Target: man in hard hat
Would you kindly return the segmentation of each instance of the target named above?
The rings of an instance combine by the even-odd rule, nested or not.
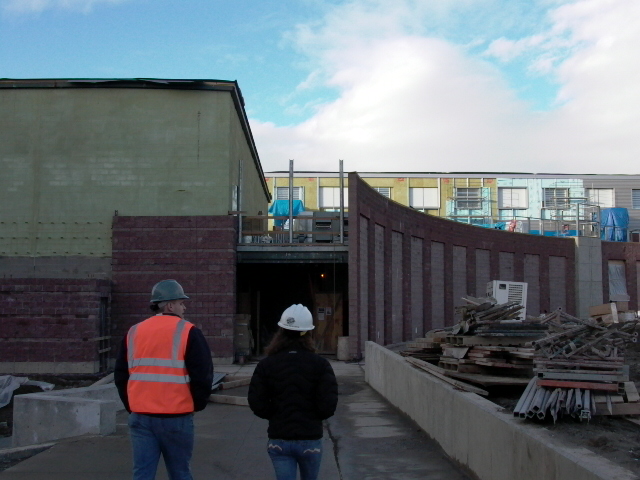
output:
[[[210,349],[202,332],[191,323],[183,319],[186,308],[184,301],[189,298],[176,280],[163,280],[153,287],[151,297],[151,308],[155,315],[131,327],[123,340],[120,352],[116,360],[114,380],[123,403],[130,414],[128,422],[133,450],[134,480],[154,480],[161,453],[171,480],[191,480],[190,463],[194,442],[193,413],[205,409],[210,395],[213,379],[213,367]]]

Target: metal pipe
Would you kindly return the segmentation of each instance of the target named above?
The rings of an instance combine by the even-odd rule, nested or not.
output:
[[[293,242],[293,180],[294,176],[293,174],[294,162],[291,158],[289,161],[289,243],[292,244]]]
[[[527,398],[533,389],[536,382],[536,376],[530,380],[530,381],[515,407],[513,412],[514,416],[518,417],[524,403]]]
[[[582,391],[578,388],[577,387],[574,391],[575,405],[574,403],[573,413],[578,412],[576,411],[582,410],[583,406],[583,404]]]
[[[340,232],[339,243],[344,244],[344,181],[343,164],[343,160],[339,160],[339,172],[340,180],[339,184],[340,202],[340,220],[339,218],[340,226]]]
[[[527,417],[532,418],[538,410],[543,400],[545,395],[545,388],[540,386],[535,396],[531,403],[529,410],[527,412]]]
[[[539,387],[535,383],[533,387],[527,397],[520,408],[519,413],[519,418],[526,418],[532,402],[537,392],[541,387]]]

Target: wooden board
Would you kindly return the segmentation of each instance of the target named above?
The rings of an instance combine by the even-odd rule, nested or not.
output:
[[[639,395],[635,385],[634,382],[624,382],[624,386],[625,394],[628,403],[640,402],[640,395]]]
[[[452,372],[445,372],[448,376],[488,387],[489,386],[525,386],[530,382],[531,378],[529,377],[520,377],[498,376],[474,373]]]
[[[404,357],[407,361],[416,367],[421,369],[454,386],[463,390],[485,396],[488,396],[488,392],[463,382],[458,381],[448,377],[445,375],[446,371],[428,363],[408,357]]]
[[[576,388],[594,390],[603,391],[618,392],[618,384],[613,384],[589,382],[571,381],[544,379],[537,378],[537,385],[543,387]]]
[[[238,387],[249,385],[251,381],[251,376],[246,378],[233,380],[224,382],[220,385],[220,389],[225,390],[226,390]]]
[[[247,397],[236,396],[230,395],[222,395],[214,394],[209,397],[209,402],[226,404],[242,406],[247,406],[249,405]]]
[[[608,412],[607,403],[596,403],[596,415],[640,415],[640,403],[616,403],[612,404],[611,409],[611,413]]]
[[[590,382],[625,382],[629,380],[627,375],[606,375],[582,373],[577,373],[574,371],[568,371],[566,372],[537,372],[537,377],[545,379],[558,380]]]

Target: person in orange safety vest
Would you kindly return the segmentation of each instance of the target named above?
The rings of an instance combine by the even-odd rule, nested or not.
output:
[[[177,281],[171,279],[159,282],[152,289],[151,308],[155,315],[131,327],[123,340],[115,365],[114,380],[123,403],[130,415],[128,421],[133,450],[134,480],[154,480],[161,454],[171,480],[192,480],[190,465],[194,442],[193,413],[205,409],[213,382],[213,367],[210,349],[201,331],[183,318],[186,308],[184,301],[189,298]]]

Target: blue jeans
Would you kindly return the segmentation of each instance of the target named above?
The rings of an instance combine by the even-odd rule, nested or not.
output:
[[[192,455],[194,440],[193,414],[176,417],[155,417],[141,414],[131,413],[128,421],[133,451],[133,480],[154,480],[161,453],[171,480],[193,480],[189,465]]]
[[[320,468],[322,453],[322,440],[291,440],[269,439],[267,449],[275,470],[277,480],[296,480],[298,467],[300,468],[300,480],[317,480]]]

